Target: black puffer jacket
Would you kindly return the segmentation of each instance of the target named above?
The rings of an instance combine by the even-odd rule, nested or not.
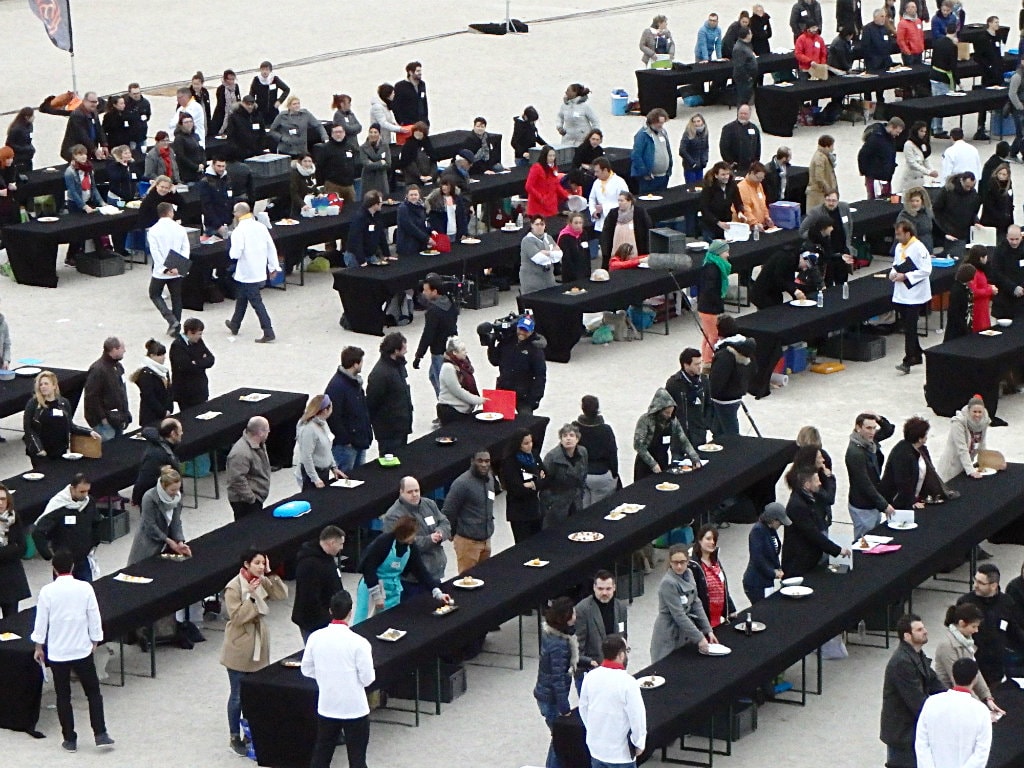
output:
[[[156,486],[160,476],[162,467],[169,465],[177,470],[180,466],[180,461],[175,452],[174,446],[159,434],[159,429],[152,427],[146,427],[141,430],[141,434],[147,442],[147,447],[142,459],[136,481],[132,493],[132,502],[135,506],[140,504],[143,496],[146,492]]]
[[[713,401],[725,404],[739,402],[747,391],[756,365],[754,358],[756,347],[754,340],[741,337],[731,337],[718,343],[713,360],[709,381],[710,394]]]
[[[386,440],[398,437],[405,437],[412,432],[413,406],[410,389],[407,380],[408,376],[405,357],[393,359],[389,356],[382,356],[371,371],[367,383],[366,401],[374,433],[378,440]]]
[[[533,332],[526,340],[502,343],[496,350],[492,347],[488,349],[488,360],[499,368],[497,388],[515,391],[517,396],[517,404],[522,403],[533,409],[538,408],[546,388],[546,361],[544,350],[547,344],[545,337]]]

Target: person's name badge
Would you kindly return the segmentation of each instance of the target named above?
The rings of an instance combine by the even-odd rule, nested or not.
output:
[[[665,142],[665,137],[661,135],[659,135],[658,138],[659,141],[663,143]]]
[[[226,196],[229,198],[233,197],[233,191],[229,189],[226,192]]]
[[[1004,631],[1004,632],[1008,630],[1008,621],[1004,619],[1000,620],[999,627],[1000,631]]]
[[[883,41],[888,41],[889,38],[888,35],[883,35],[882,38]]]
[[[64,525],[77,525],[77,517],[74,515],[64,515]]]
[[[588,249],[589,245],[590,244],[586,241],[581,241],[580,244],[580,248],[584,250]]]
[[[268,91],[272,93],[276,92],[277,88],[276,84],[270,84],[268,87]]]
[[[1019,261],[1018,259],[1018,266],[1022,268],[1024,268],[1024,259],[1020,259]]]
[[[749,135],[754,135],[756,134],[756,130],[752,127],[747,129]]]
[[[133,180],[137,180],[137,175],[134,171],[130,174],[130,178]]]
[[[421,99],[425,99],[426,97],[425,91],[420,93],[420,97]]]
[[[682,606],[686,606],[688,603],[688,599],[686,595],[681,595],[680,598],[680,602]]]
[[[147,122],[148,120],[148,116],[144,114],[139,116],[142,122]]]
[[[353,157],[353,153],[349,150],[347,150],[346,153],[345,152],[347,158],[351,158]]]
[[[402,563],[399,561],[395,561],[391,563],[391,566],[392,570],[401,570],[402,568]]]
[[[253,123],[252,124],[252,129],[255,130],[260,130],[260,124],[256,122],[255,122]]]
[[[849,217],[847,216],[842,216],[841,219],[842,223],[846,224],[847,223],[849,222]]]
[[[424,521],[426,525],[431,526],[435,525],[435,519],[432,515],[424,517]]]
[[[814,46],[815,48],[819,48],[821,47],[821,43],[819,41],[815,41]]]
[[[129,123],[126,119],[123,123],[123,127],[126,128],[128,128],[129,127]]]
[[[368,231],[370,232],[374,232],[375,230],[375,224],[371,224],[369,225],[368,226]]]
[[[806,16],[808,15],[808,11],[805,9],[806,10],[801,10],[800,15],[802,16]]]
[[[291,135],[297,135],[297,129],[293,128],[292,128],[287,132]]]
[[[532,481],[534,477],[533,473],[522,470],[522,476],[523,482],[527,482]]]
[[[625,633],[626,629],[626,627],[625,622],[619,622],[617,623],[618,633],[621,634]]]
[[[63,417],[63,410],[59,408],[53,408],[52,411],[52,415],[54,418]]]
[[[696,397],[693,403],[694,406],[698,406],[702,405],[702,401],[700,397]]]
[[[671,437],[670,435],[666,435],[662,437],[662,444],[665,445],[670,445],[671,443]]]
[[[488,490],[487,494],[488,500],[493,501],[495,500],[495,492],[492,490]]]

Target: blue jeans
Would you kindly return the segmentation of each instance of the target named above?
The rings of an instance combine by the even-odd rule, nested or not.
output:
[[[1010,150],[1010,157],[1014,156],[1024,151],[1024,112],[1013,111],[1011,115],[1013,119],[1015,127],[1015,138]]]
[[[532,164],[530,162],[527,158],[518,157],[514,160],[517,167],[526,167]]]
[[[932,80],[930,83],[932,96],[940,96],[948,94],[950,90],[949,84]],[[931,123],[931,130],[933,134],[943,131],[943,119],[940,117],[933,117]]]
[[[740,407],[740,403],[728,404],[721,404],[717,402],[713,404],[715,417],[717,428],[712,430],[716,439],[721,435],[740,435],[738,416],[738,412]]]
[[[227,714],[228,718],[230,735],[233,737],[240,737],[240,723],[242,712],[240,692],[241,682],[248,673],[229,669],[226,670],[229,678],[230,690],[227,706]]]
[[[262,300],[261,292],[264,282],[252,283],[245,283],[235,280],[236,299],[234,312],[230,322],[233,327],[237,329],[240,327],[248,306],[252,306],[259,320],[262,329],[266,335],[273,336],[272,322]]]
[[[552,703],[536,700],[541,713],[550,730],[559,715],[558,707]],[[561,764],[554,750],[553,741],[550,742],[545,764],[545,768],[561,768]]]
[[[684,169],[684,179],[686,184],[700,185],[703,179],[704,172],[704,168],[696,168],[692,169]]]
[[[431,360],[428,377],[436,395],[438,395],[440,386],[439,382],[439,378],[444,358],[443,354],[439,355],[431,354]]]
[[[354,255],[346,250],[343,254],[344,263],[346,268],[355,268],[361,266]]]
[[[91,565],[87,557],[86,557],[74,563],[72,571],[73,578],[80,581],[91,583],[93,578]]]
[[[638,181],[638,190],[641,195],[665,190],[668,186],[669,178],[669,174],[649,179],[641,177]]]
[[[95,431],[99,434],[102,442],[107,442],[114,439],[122,434],[123,430],[112,426],[108,424],[100,424],[95,427]]]
[[[636,768],[636,761],[631,761],[627,763],[609,763],[596,759],[598,758],[591,757],[591,768]]]
[[[865,534],[874,528],[880,523],[881,515],[877,509],[866,509],[854,507],[853,505],[848,505],[848,510],[854,526],[854,531],[853,535],[854,541],[858,540]]]
[[[338,466],[342,471],[347,472],[364,463],[366,451],[365,449],[357,449],[350,445],[336,445],[332,447],[332,454]]]

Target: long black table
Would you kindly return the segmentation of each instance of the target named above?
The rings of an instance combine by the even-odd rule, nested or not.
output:
[[[734,650],[727,658],[705,657],[684,648],[638,672],[638,676],[656,674],[666,678],[667,685],[643,693],[647,711],[648,751],[664,748],[740,696],[749,695],[759,683],[795,664],[877,607],[905,599],[912,589],[938,571],[951,556],[960,554],[1019,516],[1024,496],[1024,466],[1012,463],[1004,473],[979,481],[960,475],[951,484],[964,495],[958,500],[917,513],[918,529],[911,531],[894,531],[882,525],[877,532],[892,537],[902,550],[888,555],[855,554],[855,567],[850,574],[837,575],[819,567],[804,578],[815,594],[804,600],[791,600],[777,594],[756,604],[751,610],[754,620],[765,623],[768,630],[750,637],[727,627],[718,632],[719,640]],[[1019,766],[1024,748],[1019,729],[1020,711],[994,726],[993,766]],[[1019,702],[1022,694],[1005,686],[999,691],[1008,701]]]
[[[825,291],[823,307],[795,307],[788,304],[767,308],[737,318],[738,331],[742,334],[755,339],[757,344],[757,368],[749,386],[749,392],[759,398],[770,394],[770,380],[775,365],[781,356],[783,345],[827,336],[829,332],[848,328],[892,309],[892,283],[887,278],[888,270],[869,276],[849,281],[849,299],[844,300],[838,287]],[[933,295],[938,295],[949,290],[953,282],[956,267],[932,269],[931,280]]]
[[[294,427],[301,415],[307,399],[306,394],[247,388],[239,388],[175,415],[182,423],[184,436],[176,451],[180,459],[187,460],[232,443],[240,436],[249,418],[258,415],[266,417],[271,425],[271,435],[267,444],[275,464],[290,465],[295,435]],[[28,481],[19,473],[3,481],[9,489],[16,492],[18,514],[25,523],[34,522],[51,497],[67,485],[74,474],[83,471],[90,479],[94,498],[110,495],[134,483],[146,445],[144,441],[132,438],[137,430],[103,444],[103,456],[97,459],[84,458],[77,461],[56,460],[45,462],[40,469],[45,475],[42,480]],[[240,396],[254,392],[265,392],[272,396],[259,402],[252,403],[239,400]],[[195,418],[209,411],[220,411],[221,415],[208,421]]]
[[[190,541],[194,556],[186,563],[174,563],[155,557],[131,566],[129,574],[153,579],[151,584],[137,585],[114,581],[112,573],[94,584],[108,642],[138,627],[146,625],[221,588],[237,572],[240,555],[254,543],[267,551],[274,560],[292,555],[304,541],[315,539],[321,529],[329,524],[357,527],[384,513],[397,497],[398,478],[412,473],[428,488],[443,485],[468,468],[472,456],[481,446],[499,454],[516,429],[526,426],[542,444],[548,420],[545,416],[498,423],[466,422],[452,425],[444,430],[458,439],[453,446],[439,446],[431,433],[395,452],[403,465],[388,469],[373,461],[350,472],[348,476],[365,482],[356,489],[327,488],[293,496],[267,506],[263,515],[248,516]],[[0,622],[0,631],[16,632],[23,639],[0,643],[0,728],[32,731],[38,719],[42,678],[32,658],[33,647],[28,638],[34,621],[34,607]],[[313,510],[300,518],[276,519],[269,512],[283,502],[295,500],[309,500]],[[202,444],[213,440],[212,434],[197,438]]]
[[[925,349],[925,398],[928,405],[937,415],[949,417],[961,409],[975,393],[982,395],[990,415],[995,415],[998,407],[1001,379],[1011,369],[1020,365],[1024,351],[1024,317],[1019,313],[1011,327],[993,327],[1001,334],[997,336],[985,336],[975,333]]]
[[[0,418],[23,412],[28,401],[34,394],[35,375],[17,376],[11,381],[0,381]],[[36,365],[35,367],[53,372],[57,377],[62,396],[68,400],[73,412],[77,410],[88,372],[79,370],[47,367],[43,365]]]
[[[1008,89],[1004,86],[995,86],[978,87],[959,96],[949,95],[908,99],[887,105],[888,117],[901,117],[908,127],[919,121],[927,122],[934,117],[945,117],[969,115],[981,112],[1001,109],[1008,99]]]
[[[431,614],[433,604],[427,594],[406,602],[353,628],[372,642],[377,686],[385,687],[408,676],[415,668],[433,663],[437,656],[479,634],[482,627],[494,626],[589,577],[597,568],[610,566],[615,559],[720,502],[724,497],[753,486],[772,486],[792,457],[794,448],[792,441],[733,436],[723,439],[724,451],[709,455],[710,462],[702,472],[670,477],[682,487],[678,492],[664,493],[654,489],[657,479],[649,478],[627,487],[561,525],[548,529],[472,568],[470,573],[486,582],[484,587],[473,591],[451,590],[460,610],[440,619]],[[308,765],[315,732],[316,684],[295,669],[275,664],[246,679],[242,688],[243,706],[252,731],[259,764],[281,768]],[[647,508],[616,523],[603,519],[610,509],[623,502],[644,503]],[[570,543],[566,535],[577,530],[602,531],[604,540],[587,544]],[[389,627],[404,629],[409,634],[399,642],[389,644],[374,637]],[[524,562],[536,557],[551,563],[543,568],[525,567]]]

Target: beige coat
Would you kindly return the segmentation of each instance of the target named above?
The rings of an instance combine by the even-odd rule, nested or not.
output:
[[[957,639],[953,635],[949,628],[945,627],[941,630],[932,665],[937,676],[943,684],[950,688],[953,686],[952,671],[953,664],[960,658],[974,658],[974,654]],[[978,699],[984,701],[991,698],[991,692],[982,675],[979,672],[971,686],[972,692]]]
[[[220,662],[229,669],[242,672],[254,672],[268,666],[270,653],[269,630],[263,618],[270,611],[266,601],[285,599],[288,595],[288,588],[277,575],[264,576],[261,585],[251,600],[248,586],[242,579],[241,575],[237,575],[225,586],[224,597],[229,619],[225,630]]]
[[[823,204],[826,192],[830,190],[838,190],[838,185],[834,167],[829,155],[819,147],[813,154],[809,164],[808,173],[808,184],[806,194],[806,206],[805,210],[809,211],[813,208]]]

